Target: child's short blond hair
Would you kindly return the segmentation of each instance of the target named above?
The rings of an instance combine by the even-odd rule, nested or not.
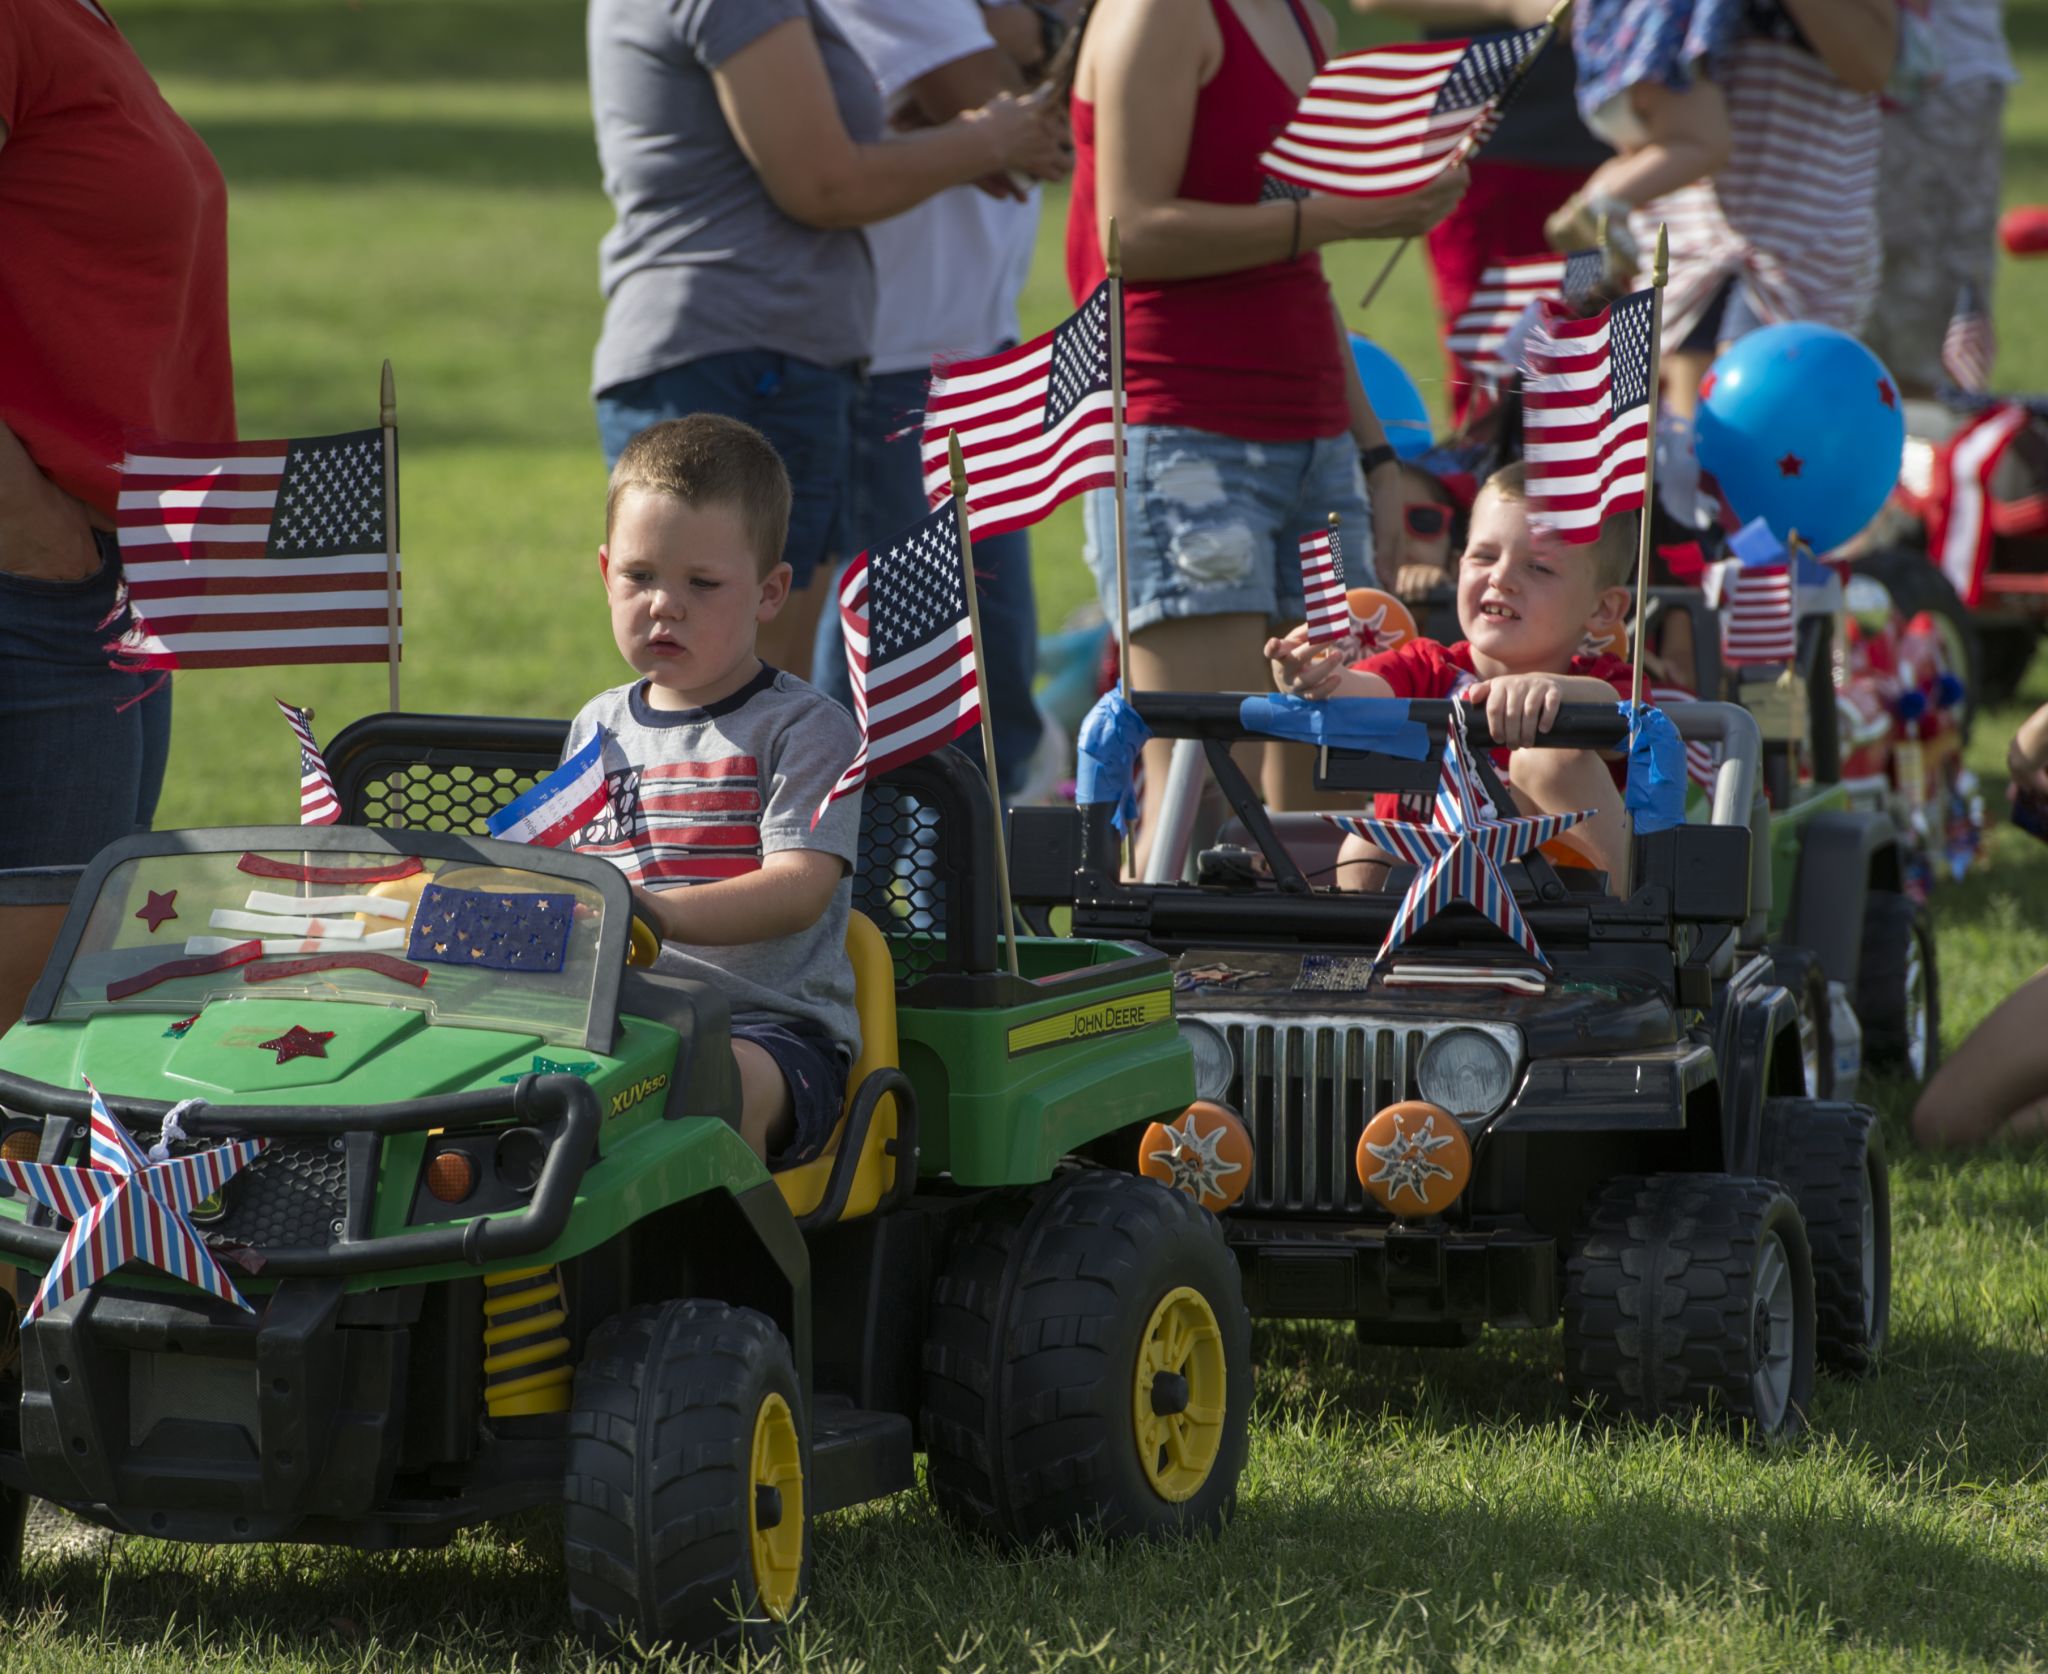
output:
[[[717,414],[699,413],[657,423],[639,432],[626,446],[610,474],[604,530],[609,543],[618,505],[629,489],[666,495],[692,506],[725,505],[737,512],[763,578],[782,560],[792,505],[791,479],[774,447],[761,432],[738,420]]]
[[[1639,527],[1637,512],[1613,514],[1604,521],[1596,538],[1579,548],[1588,552],[1595,567],[1596,585],[1602,589],[1633,584],[1638,555]],[[1503,466],[1485,479],[1474,502],[1475,516],[1481,502],[1492,496],[1522,504],[1526,510],[1528,494],[1525,466],[1517,460]]]

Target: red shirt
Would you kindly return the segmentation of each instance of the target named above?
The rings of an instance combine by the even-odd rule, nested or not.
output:
[[[1126,413],[1133,423],[1178,425],[1251,441],[1302,441],[1340,435],[1349,428],[1342,343],[1319,257],[1309,252],[1293,260],[1214,276],[1124,285]],[[1225,48],[1219,72],[1198,93],[1178,197],[1227,204],[1257,204],[1266,178],[1257,157],[1292,116],[1299,99],[1238,22],[1228,0],[1211,0]],[[1076,161],[1066,233],[1067,272],[1074,300],[1084,301],[1106,274],[1097,231],[1095,114],[1092,105],[1076,97],[1070,106]],[[1296,16],[1321,62],[1312,27],[1297,8]]]
[[[1395,697],[1431,700],[1452,698],[1479,680],[1467,640],[1447,646],[1426,638],[1414,638],[1392,650],[1371,656],[1351,666],[1386,681]],[[1608,653],[1592,657],[1574,655],[1565,675],[1605,680],[1624,702],[1631,696],[1633,665]],[[1376,818],[1413,820],[1418,817],[1395,792],[1375,795],[1374,812]],[[1618,757],[1607,764],[1617,788],[1626,790],[1626,757]],[[1497,768],[1506,771],[1511,751],[1497,748],[1490,753]]]
[[[219,168],[198,135],[173,112],[134,52],[105,14],[84,0],[4,0],[0,19],[0,263],[0,419],[59,485],[110,514],[117,506],[119,462],[130,444],[153,438],[210,441],[235,439],[226,282],[226,190]]]

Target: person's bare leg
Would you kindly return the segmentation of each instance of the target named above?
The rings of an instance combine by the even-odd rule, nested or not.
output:
[[[1341,889],[1366,892],[1382,889],[1393,860],[1370,840],[1348,833],[1340,845],[1335,865],[1334,883]]]
[[[1132,633],[1130,674],[1133,690],[1198,692],[1239,691],[1257,693],[1271,690],[1272,675],[1261,651],[1269,628],[1264,618],[1251,612],[1224,615],[1170,619]],[[1141,834],[1132,856],[1141,874],[1164,800],[1173,741],[1155,738],[1145,746]],[[1251,743],[1232,752],[1241,767],[1258,785],[1261,746]]]
[[[749,1146],[764,1161],[771,1152],[787,1143],[794,1129],[794,1103],[786,1076],[769,1053],[753,1041],[736,1040],[731,1044],[741,1079],[742,1103],[740,1134]]]
[[[67,909],[64,905],[0,906],[0,1033],[19,1019],[29,994],[41,974]]]
[[[791,591],[778,615],[759,629],[756,653],[771,666],[809,680],[818,621],[831,594],[835,576],[835,566],[822,563],[805,589]]]
[[[1917,1144],[1929,1148],[1974,1146],[2024,1126],[2037,1135],[2043,1130],[2042,1103],[2048,1099],[2048,970],[2043,970],[2010,994],[1936,1071],[1917,1100],[1911,1116],[1911,1134]]]
[[[1592,751],[1531,747],[1513,751],[1508,772],[1517,806],[1525,813],[1564,813],[1590,809],[1593,816],[1571,828],[1571,833],[1618,885],[1626,862],[1630,827],[1621,791],[1615,786],[1606,762]]]
[[[1701,350],[1668,351],[1662,358],[1663,375],[1662,408],[1664,412],[1691,422],[1696,416],[1700,404],[1699,387],[1712,362],[1714,356]]]

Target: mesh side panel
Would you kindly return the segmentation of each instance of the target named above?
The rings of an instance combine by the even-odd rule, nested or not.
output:
[[[464,764],[431,765],[415,763],[382,774],[363,785],[358,823],[374,827],[428,830],[480,836],[487,836],[486,818],[532,786],[544,772],[501,767],[481,769]]]
[[[225,1187],[225,1214],[217,1221],[202,1224],[201,1231],[230,1241],[258,1247],[320,1247],[338,1237],[347,1213],[346,1158],[327,1138],[275,1140]]]
[[[944,830],[938,807],[887,781],[871,781],[863,790],[860,841],[861,864],[853,880],[853,906],[874,921],[889,943],[898,985],[913,982],[945,964],[948,888],[941,861]]]

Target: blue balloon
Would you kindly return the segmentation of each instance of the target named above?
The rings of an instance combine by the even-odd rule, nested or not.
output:
[[[1714,478],[1739,520],[1764,519],[1782,542],[1794,534],[1822,554],[1849,540],[1877,514],[1898,480],[1904,441],[1904,413],[1896,383],[1880,360],[1857,339],[1833,327],[1801,322],[1769,326],[1738,339],[1709,369],[1696,422],[1698,461]]]
[[[1351,350],[1363,388],[1399,459],[1415,459],[1433,447],[1431,423],[1426,403],[1414,381],[1387,351],[1356,332],[1350,334]]]

